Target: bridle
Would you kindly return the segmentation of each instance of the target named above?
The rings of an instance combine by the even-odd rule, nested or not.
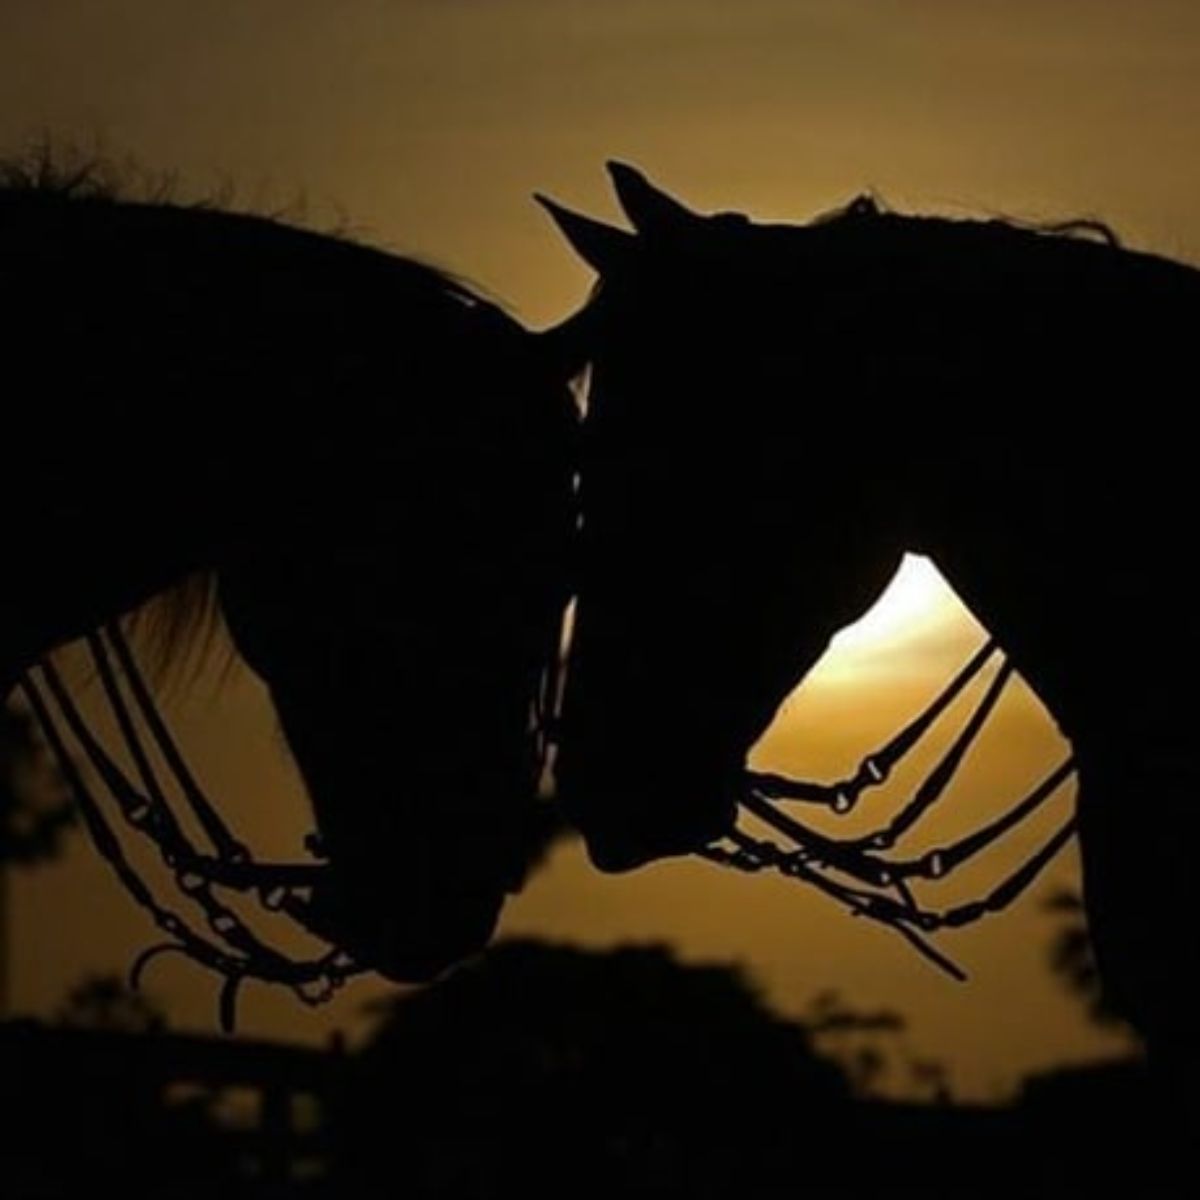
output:
[[[739,801],[741,811],[789,842],[790,846],[751,835],[736,827],[720,842],[700,852],[721,865],[752,873],[770,869],[815,887],[858,915],[889,925],[938,967],[959,980],[966,974],[923,936],[965,925],[1006,908],[1024,892],[1076,831],[1073,815],[1034,853],[982,898],[938,912],[921,906],[911,888],[910,881],[939,881],[1025,820],[1055,795],[1077,769],[1073,756],[1064,760],[1016,805],[983,827],[949,845],[908,858],[884,857],[944,794],[1013,676],[1013,667],[991,639],[980,648],[930,704],[883,747],[865,757],[852,777],[830,784],[793,779],[774,774],[746,771]],[[852,811],[866,791],[881,785],[948,707],[996,656],[1001,663],[952,744],[888,822],[864,834],[848,838],[830,837],[780,808],[782,801],[819,805],[842,817]]]
[[[347,979],[371,969],[334,944],[318,957],[292,958],[268,944],[218,895],[218,889],[252,895],[264,911],[283,914],[314,933],[310,901],[328,871],[315,834],[305,840],[312,859],[301,863],[260,863],[232,833],[192,774],[155,702],[120,625],[113,620],[87,638],[88,650],[136,777],[132,780],[92,731],[51,659],[43,659],[20,679],[20,687],[77,802],[92,842],[128,892],[167,937],[139,954],[129,972],[136,989],[148,964],[162,954],[180,953],[223,977],[218,1016],[225,1032],[235,1028],[237,994],[246,979],[289,987],[305,1004],[318,1005],[330,999]],[[967,837],[912,858],[883,858],[943,795],[984,726],[1014,671],[989,640],[922,712],[843,781],[820,783],[746,770],[740,812],[787,841],[783,844],[733,827],[721,841],[698,852],[709,861],[745,872],[771,870],[813,886],[850,910],[894,929],[937,966],[960,980],[966,974],[926,939],[940,930],[962,926],[1008,906],[1024,892],[1075,831],[1074,817],[985,897],[940,912],[920,907],[909,881],[940,881],[1040,808],[1076,771],[1073,757],[1065,760],[1013,808]],[[820,806],[841,817],[852,811],[866,792],[880,785],[991,660],[1000,655],[1000,666],[949,749],[886,824],[865,834],[845,839],[826,835],[779,807],[790,801]],[[208,932],[203,932],[158,899],[126,855],[109,812],[115,808],[128,828],[152,844],[181,894],[199,908]],[[69,735],[107,794],[103,803],[70,752]],[[203,831],[210,850],[197,848],[168,795]],[[165,766],[171,783],[164,787],[153,765],[151,747]]]
[[[309,959],[294,959],[264,942],[217,893],[217,888],[253,895],[263,910],[287,915],[312,933],[310,900],[329,868],[320,862],[320,842],[314,835],[305,843],[314,860],[302,863],[262,863],[234,836],[189,769],[157,707],[120,625],[115,620],[87,638],[88,650],[135,773],[136,783],[109,753],[80,712],[53,661],[44,657],[18,683],[43,731],[61,774],[73,793],[92,842],[134,900],[148,912],[167,938],[140,953],[130,969],[130,984],[137,989],[147,964],[163,954],[180,953],[224,977],[218,1008],[222,1029],[234,1029],[238,991],[248,978],[288,987],[309,1006],[327,1002],[347,979],[368,969],[335,945],[325,953]],[[179,891],[199,908],[209,932],[205,933],[159,900],[128,858],[109,814],[115,807],[127,827],[152,844]],[[168,794],[201,827],[211,850],[198,849],[179,818]],[[68,735],[80,750],[106,795],[102,803],[69,750]],[[164,787],[152,763],[151,746],[165,766],[171,783]]]

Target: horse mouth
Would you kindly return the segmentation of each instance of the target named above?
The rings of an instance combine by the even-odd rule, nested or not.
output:
[[[733,826],[736,816],[736,796],[741,777],[740,769],[725,780],[725,773],[715,772],[700,776],[632,771],[620,777],[572,778],[573,772],[560,782],[560,797],[571,822],[583,835],[591,861],[601,872],[624,873],[663,858],[691,854],[720,839]]]

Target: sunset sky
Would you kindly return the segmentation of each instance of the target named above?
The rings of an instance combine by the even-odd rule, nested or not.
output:
[[[530,198],[535,190],[615,220],[602,163],[613,157],[636,163],[690,204],[800,222],[869,188],[898,210],[1045,218],[1100,216],[1136,247],[1200,262],[1200,10],[1192,0],[1011,0],[1004,4],[930,0],[247,0],[223,5],[179,0],[5,0],[0,6],[0,149],[45,133],[177,174],[182,197],[228,191],[246,209],[290,209],[318,229],[344,225],[364,241],[434,262],[476,282],[538,328],[578,306],[591,281]],[[1039,903],[1052,886],[1078,879],[1075,851],[1013,912],[945,942],[973,978],[965,987],[944,979],[887,932],[856,922],[795,883],[727,876],[708,864],[681,860],[615,879],[594,873],[570,844],[509,908],[503,930],[608,946],[624,940],[672,942],[686,960],[742,962],[782,1012],[801,1013],[817,992],[834,987],[853,1006],[898,1008],[911,1022],[890,1088],[905,1089],[904,1056],[946,1061],[957,1095],[1001,1097],[1029,1070],[1119,1049],[1120,1041],[1092,1030],[1044,966],[1055,926]],[[926,563],[910,561],[886,611],[839,641],[819,672],[784,707],[754,757],[755,764],[817,777],[842,774],[910,717],[986,636]],[[154,934],[81,837],[63,863],[14,877],[14,1008],[48,1014],[85,971],[122,969]],[[173,696],[168,709],[197,770],[238,828],[266,855],[296,855],[307,824],[302,795],[257,683],[244,671],[221,689],[211,680]],[[939,839],[981,822],[1045,775],[1066,751],[1034,697],[1014,686],[936,825]],[[381,985],[367,981],[349,988],[329,1010],[312,1012],[269,990],[248,988],[242,1009],[245,1032],[313,1041],[360,1026],[357,1010]],[[179,1027],[213,1028],[217,986],[200,969],[171,960],[152,969],[148,983]]]

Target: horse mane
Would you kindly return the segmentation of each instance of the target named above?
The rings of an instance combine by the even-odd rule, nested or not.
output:
[[[23,149],[0,158],[0,203],[20,202],[35,197],[73,203],[117,204],[127,202],[170,203],[176,188],[175,177],[166,175],[151,179],[129,164],[120,165],[103,153],[83,151],[75,146],[59,147],[47,136],[31,140]],[[126,630],[141,642],[150,659],[153,674],[161,676],[187,658],[189,649],[197,651],[197,668],[204,663],[222,628],[214,573],[198,572],[156,595],[125,618]],[[198,201],[193,207],[208,207],[209,201]]]
[[[1011,216],[993,217],[987,224],[1019,233],[1031,233],[1071,239],[1097,242],[1110,248],[1120,250],[1125,248],[1117,233],[1105,222],[1095,217],[1077,217],[1065,219],[1040,221],[1019,219]],[[858,222],[878,217],[893,216],[909,219],[931,220],[947,220],[930,214],[901,213],[891,208],[874,192],[866,192],[855,197],[846,204],[818,214],[809,224],[813,226],[822,226],[847,222]],[[969,223],[984,224],[979,218],[973,218]]]
[[[0,193],[20,195],[34,193],[72,199],[116,200],[120,186],[107,161],[97,158],[71,163],[64,162],[42,148],[0,159]]]

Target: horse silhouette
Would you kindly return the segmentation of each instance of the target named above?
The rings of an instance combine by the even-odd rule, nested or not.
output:
[[[1087,908],[1110,1001],[1140,1027],[1161,1070],[1181,1076],[1191,1063],[1193,687],[1200,643],[1188,586],[1192,454],[1173,401],[1187,369],[1200,274],[1177,263],[1120,249],[1092,222],[1056,229],[896,216],[863,199],[809,226],[756,226],[738,214],[697,216],[626,167],[612,169],[633,234],[551,207],[569,239],[602,276],[592,300],[563,326],[536,337],[464,285],[414,262],[260,218],[114,198],[81,179],[9,181],[0,192],[0,274],[6,293],[8,479],[24,518],[8,528],[9,579],[0,599],[0,682],[5,693],[53,648],[103,625],[120,654],[118,618],[162,594],[177,644],[222,616],[243,658],[265,681],[311,797],[328,865],[302,915],[309,926],[392,979],[426,979],[484,944],[526,864],[564,601],[579,592],[556,769],[561,798],[599,866],[615,870],[706,847],[728,833],[746,793],[745,754],[836,631],[870,606],[909,549],[930,554],[1046,702],[1075,748]],[[582,447],[567,379],[586,365],[592,373]],[[575,526],[575,472],[582,473],[582,535]]]
[[[392,979],[423,980],[487,941],[506,893],[520,885],[543,753],[540,723],[547,673],[555,668],[565,593],[563,559],[572,527],[570,441],[576,416],[565,379],[551,375],[532,335],[465,285],[425,265],[266,219],[162,202],[122,201],[92,174],[8,169],[0,196],[0,280],[4,302],[6,482],[18,516],[6,524],[7,579],[0,593],[0,694],[52,649],[136,610],[158,595],[175,650],[222,617],[241,656],[264,681],[311,798],[328,867],[304,911],[307,925]],[[216,930],[234,928],[221,909]]]
[[[1088,917],[1110,999],[1141,1030],[1160,1069],[1180,1076],[1191,1067],[1195,896],[1191,861],[1199,771],[1194,753],[1200,631],[1191,584],[1195,454],[1180,391],[1195,370],[1194,324],[1200,313],[1200,271],[1122,247],[1094,221],[1038,230],[1003,222],[910,217],[882,210],[868,197],[804,226],[754,224],[740,214],[697,215],[633,170],[616,163],[609,168],[632,233],[543,202],[600,281],[583,309],[547,336],[591,372],[582,454],[580,581],[557,774],[561,796],[599,867],[623,871],[660,856],[699,850],[729,831],[746,790],[746,753],[837,632],[871,606],[908,550],[929,555],[1045,702],[1075,749]]]

